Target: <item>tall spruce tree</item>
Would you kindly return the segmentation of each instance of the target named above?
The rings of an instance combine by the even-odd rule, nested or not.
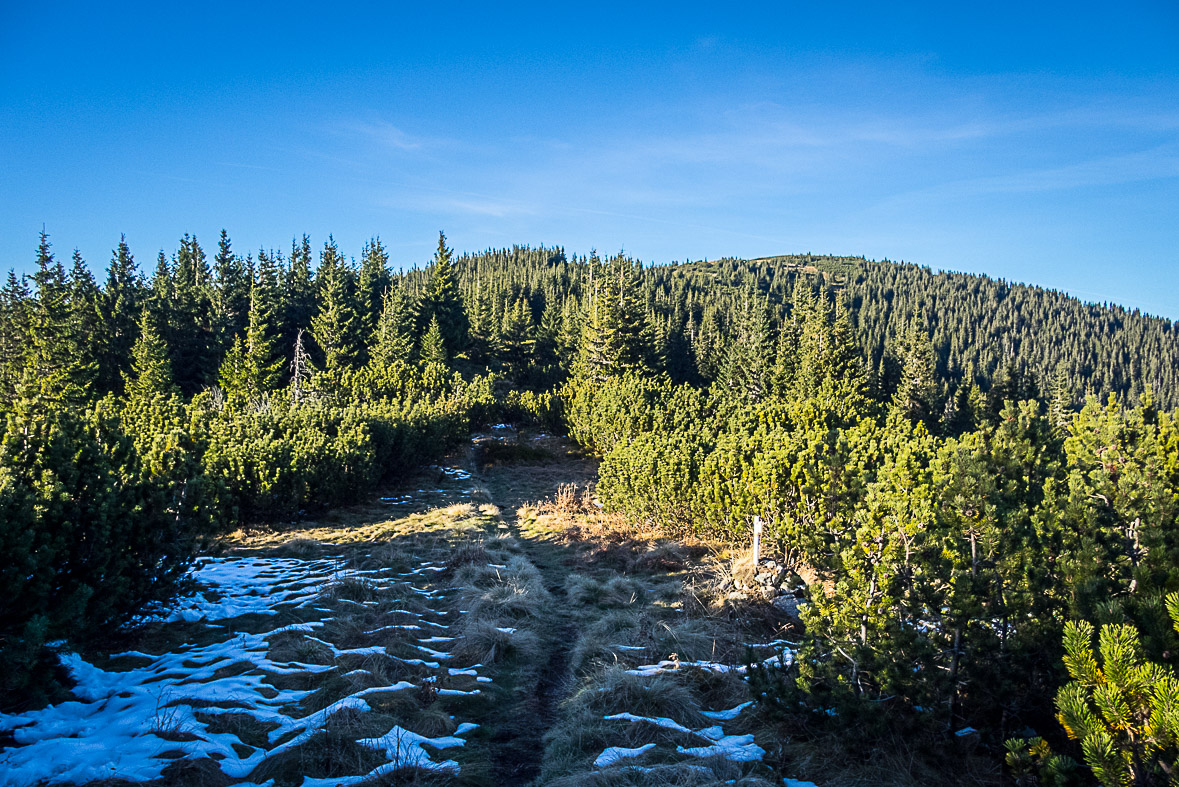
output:
[[[218,355],[225,352],[237,337],[244,335],[247,323],[251,288],[251,277],[245,262],[232,251],[231,244],[226,230],[222,228],[218,244],[218,251],[214,259],[212,297],[212,315],[213,351]]]
[[[325,370],[329,372],[341,371],[355,367],[359,354],[359,333],[352,282],[346,264],[340,255],[333,239],[329,237],[321,254],[321,260],[316,279],[319,292],[319,311],[311,322],[311,331],[323,353]]]
[[[1074,397],[1070,384],[1067,369],[1063,363],[1057,365],[1052,379],[1048,409],[1048,417],[1054,431],[1060,436],[1066,435],[1074,406]]]
[[[62,264],[54,258],[47,234],[42,230],[37,253],[37,269],[33,275],[35,298],[30,316],[30,347],[20,387],[25,397],[42,396],[49,401],[76,402],[91,394],[87,389],[92,369],[81,356],[80,328],[71,312],[69,279]]]
[[[291,252],[283,289],[285,294],[282,327],[280,333],[283,346],[291,348],[292,353],[295,346],[298,333],[309,328],[317,310],[316,299],[316,288],[313,274],[310,238],[305,233],[299,242],[292,240]]]
[[[173,299],[164,312],[168,320],[167,340],[172,357],[172,366],[175,380],[184,395],[192,395],[213,379],[217,366],[218,356],[212,322],[212,301],[213,289],[212,276],[205,254],[196,237],[185,234],[182,238],[172,267]]]
[[[649,328],[638,295],[636,273],[633,263],[621,254],[611,260],[610,266],[597,265],[597,276],[591,287],[578,362],[579,373],[599,380],[632,372],[650,371],[652,367]],[[591,267],[596,263],[596,254],[591,257]]]
[[[505,312],[500,333],[501,337],[501,357],[510,377],[518,382],[523,379],[533,361],[536,342],[534,325],[530,308],[524,298],[517,298],[512,307]]]
[[[285,361],[278,344],[277,324],[280,308],[278,290],[278,271],[271,255],[260,251],[257,272],[251,291],[244,347],[244,357],[249,389],[252,396],[259,396],[277,387],[281,382]]]
[[[357,284],[357,300],[359,332],[362,346],[365,350],[372,344],[382,310],[384,293],[389,289],[392,279],[388,266],[388,254],[382,245],[379,238],[374,238],[365,244],[362,254]],[[362,361],[368,360],[362,357]]]
[[[101,392],[122,393],[124,376],[130,367],[132,349],[139,333],[138,322],[143,300],[137,267],[125,237],[121,236],[108,267],[107,278],[100,297],[100,308],[104,330],[99,361],[99,374],[98,385]]]
[[[23,374],[29,346],[29,336],[31,328],[31,292],[24,277],[17,277],[14,270],[10,269],[5,286],[0,294],[0,413],[10,409],[16,397],[18,385]]]
[[[173,381],[170,358],[166,342],[156,327],[151,311],[144,307],[141,313],[139,324],[140,334],[133,348],[132,355],[132,366],[124,381],[128,398],[144,400],[159,396],[167,396],[176,392],[176,387]]]
[[[370,361],[380,367],[387,368],[397,362],[407,363],[412,360],[415,346],[414,323],[412,304],[401,283],[386,290],[383,304],[374,339],[369,351]]]
[[[745,293],[728,346],[718,383],[726,395],[753,402],[760,401],[770,392],[770,373],[769,362],[772,347],[766,303],[752,285]]]
[[[99,361],[105,340],[100,303],[100,293],[92,273],[83,260],[79,251],[74,249],[69,277],[69,309],[75,346],[78,382],[92,398],[97,392],[95,388],[99,373]]]
[[[934,350],[928,334],[920,323],[915,320],[910,325],[896,348],[900,369],[900,378],[892,400],[893,407],[902,415],[911,420],[925,424],[927,428],[933,430],[937,408],[937,389]]]
[[[424,328],[433,319],[437,318],[441,335],[448,352],[455,353],[465,346],[468,328],[467,319],[458,285],[452,250],[447,247],[444,233],[440,232],[438,246],[433,259],[427,270],[428,284],[419,306],[419,325]]]
[[[468,345],[468,356],[473,363],[483,365],[491,365],[499,355],[500,324],[496,321],[491,294],[485,280],[479,279],[475,285],[474,297],[470,303]]]

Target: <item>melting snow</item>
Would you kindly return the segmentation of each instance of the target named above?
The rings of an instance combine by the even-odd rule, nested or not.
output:
[[[692,733],[693,731],[669,718],[663,717],[647,717],[635,715],[628,712],[625,712],[606,716],[605,715],[604,720],[626,720],[634,722],[647,722],[662,727],[674,730],[688,733]]]
[[[754,743],[754,736],[751,734],[720,737],[714,745],[705,747],[695,747],[691,748],[680,746],[676,747],[678,752],[692,756],[707,757],[719,756],[732,761],[743,762],[761,760],[766,751]],[[710,730],[719,730],[719,728],[710,728]]]
[[[746,708],[752,705],[752,700],[738,705],[731,709],[719,711],[701,711],[702,715],[715,720],[731,720],[735,718]]]
[[[333,715],[347,710],[370,711],[367,698],[416,687],[408,681],[360,690],[300,719],[292,715],[310,690],[275,688],[273,676],[336,671],[337,666],[271,659],[269,640],[279,633],[295,632],[338,657],[386,654],[385,646],[343,648],[309,633],[323,629],[326,619],[280,626],[265,632],[230,634],[226,625],[207,623],[224,638],[211,644],[185,644],[159,656],[131,651],[112,658],[135,657],[147,663],[120,671],[104,671],[72,653],[61,658],[76,683],[73,700],[22,714],[0,714],[0,732],[10,732],[17,745],[0,752],[0,766],[6,786],[23,787],[46,783],[76,783],[107,779],[151,780],[159,778],[179,748],[187,758],[213,757],[229,779],[242,780],[267,759],[301,744],[321,730]],[[342,572],[339,561],[262,558],[205,558],[194,571],[199,591],[156,618],[168,621],[221,621],[247,614],[272,615],[291,609],[318,609],[311,605],[333,581],[363,572]],[[459,767],[452,761],[435,762],[425,747],[435,750],[464,745],[458,736],[430,738],[396,727],[385,736],[360,742],[383,749],[392,761],[363,776],[324,780],[306,779],[305,784],[354,784],[406,765],[451,772]],[[209,716],[243,713],[270,727],[268,742],[287,740],[268,749],[247,745],[233,733],[209,731]],[[417,624],[385,626],[367,632],[373,634],[393,629],[418,630]],[[476,728],[466,721],[457,728],[456,736]],[[420,623],[447,628],[414,612]],[[421,648],[439,659],[452,654]],[[353,670],[345,675],[371,674],[364,670]],[[437,663],[407,660],[436,668]],[[426,563],[418,571],[438,570]],[[441,689],[440,693],[472,693]]]
[[[634,748],[618,747],[608,747],[595,759],[594,764],[597,767],[603,767],[612,764],[621,760],[638,756],[655,747],[656,743],[648,743],[642,746]]]

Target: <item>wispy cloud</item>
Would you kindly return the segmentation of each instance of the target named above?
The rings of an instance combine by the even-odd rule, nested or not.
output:
[[[1094,158],[1057,167],[1035,168],[998,175],[954,180],[924,188],[907,191],[892,196],[879,206],[896,208],[914,203],[927,203],[933,201],[958,200],[981,196],[1002,194],[1037,193],[1090,187],[1107,186],[1166,179],[1179,178],[1179,145],[1166,145],[1131,153]]]
[[[405,151],[418,151],[426,147],[432,141],[423,137],[413,136],[395,125],[385,121],[376,121],[364,122],[358,121],[346,125],[342,127],[345,132],[358,135],[387,148]]]

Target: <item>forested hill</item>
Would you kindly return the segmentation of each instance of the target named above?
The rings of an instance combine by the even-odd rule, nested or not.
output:
[[[753,284],[766,301],[771,336],[785,323],[797,285],[825,291],[830,301],[847,312],[881,396],[887,397],[898,380],[903,338],[912,326],[931,337],[943,402],[972,383],[1016,399],[1062,392],[1075,404],[1091,393],[1103,398],[1110,393],[1135,399],[1149,387],[1161,407],[1179,406],[1179,335],[1173,322],[1116,306],[1085,303],[1060,292],[969,274],[933,271],[921,266],[851,257],[796,255],[747,260],[730,259],[642,267],[632,263],[631,287],[644,305],[655,350],[672,379],[700,384],[715,380],[736,330],[742,302]],[[461,287],[475,327],[482,308],[489,324],[501,325],[515,303],[522,298],[539,333],[540,346],[574,353],[580,333],[573,329],[594,275],[615,267],[623,258],[567,257],[561,249],[516,247],[464,256],[458,260]]]
[[[960,380],[972,370],[986,380],[994,380],[1011,357],[1017,359],[1043,380],[1053,377],[1061,365],[1073,390],[1138,396],[1148,385],[1170,408],[1179,403],[1179,337],[1174,322],[1117,306],[1086,303],[1058,291],[958,272],[934,272],[924,266],[850,258],[812,257],[778,257],[745,263],[764,281],[772,281],[787,269],[819,270],[832,289],[844,291],[862,346],[877,363],[903,323],[917,316],[931,333],[941,376]]]

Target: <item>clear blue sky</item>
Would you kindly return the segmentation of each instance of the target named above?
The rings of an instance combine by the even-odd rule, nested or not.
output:
[[[520,244],[559,244],[574,252],[620,250],[652,262],[812,251],[904,260],[1034,283],[1179,319],[1179,2],[1088,3],[840,4],[780,2],[760,8],[738,3],[589,5],[580,11],[559,3],[505,11],[492,4],[171,4],[22,3],[0,0],[0,267],[28,271],[42,224],[61,255],[75,247],[100,270],[123,232],[144,269],[188,231],[210,249],[224,226],[238,251],[289,247],[292,236],[308,232],[318,247],[330,231],[348,255],[379,234],[397,264],[425,263],[442,228],[459,251]]]

